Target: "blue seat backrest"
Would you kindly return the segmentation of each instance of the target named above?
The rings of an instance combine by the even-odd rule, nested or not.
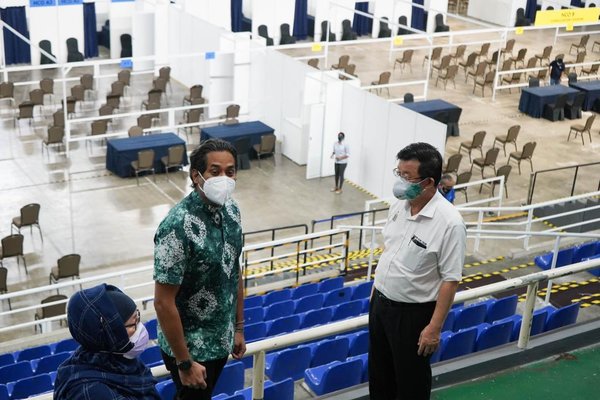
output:
[[[29,361],[16,362],[17,363],[0,368],[0,384],[5,384],[9,382],[13,382],[18,380],[29,377],[33,375],[32,367]]]
[[[343,287],[345,288],[335,289],[331,291],[326,294],[323,306],[327,307],[340,304],[346,302],[350,301],[352,295],[352,291],[350,287]]]
[[[304,284],[297,287],[292,290],[292,293],[291,298],[295,300],[308,296],[318,293],[319,284],[317,283],[307,283],[309,284]]]
[[[224,367],[220,376],[219,377],[213,390],[213,394],[217,394],[224,393],[232,396],[237,391],[243,389],[244,381],[244,367],[243,362],[235,361],[230,363],[229,363]]]
[[[335,277],[337,278],[332,278],[326,279],[320,282],[319,284],[318,291],[322,293],[329,292],[332,290],[342,288],[344,283],[344,279],[341,277]]]
[[[457,309],[457,313],[455,319],[453,329],[455,331],[466,328],[472,327],[484,322],[486,315],[487,311],[487,307],[485,303],[481,302],[465,306],[461,309]]]
[[[342,361],[347,358],[349,350],[349,339],[346,337],[339,337],[341,338],[327,339],[311,345],[310,344],[312,356],[310,366],[313,367],[327,364],[333,361]]]
[[[8,353],[0,355],[0,367],[8,365],[13,364],[15,361],[14,357],[12,353]]]
[[[363,354],[368,352],[369,336],[369,331],[365,330],[354,334],[349,337],[350,342],[350,346],[348,354],[349,356],[353,356]]]
[[[600,242],[593,241],[595,242],[590,242],[579,245],[575,247],[573,257],[573,262],[576,263],[593,256],[597,253],[598,243]]]
[[[286,300],[269,305],[265,310],[264,320],[267,321],[291,315],[294,313],[294,305],[295,307],[294,301],[290,300]]]
[[[359,359],[363,364],[363,369],[361,382],[363,382],[363,383],[368,381],[368,353],[364,353],[357,355],[348,357],[348,361]]]
[[[283,350],[272,354],[268,354],[266,360],[266,373],[271,380],[277,382],[289,378],[296,380],[300,379],[303,375],[305,370],[310,367],[311,355],[311,351],[309,347],[305,346],[301,346],[296,348]]]
[[[545,331],[551,330],[566,326],[575,323],[577,318],[580,306],[579,303],[575,303],[558,309],[548,316],[546,324]]]
[[[285,317],[280,318],[267,322],[267,336],[272,336],[284,333],[289,333],[299,329],[300,325],[301,319],[300,315],[293,315]]]
[[[290,378],[289,378],[282,381],[274,383],[273,381],[265,383],[264,400],[294,400],[294,381]]]
[[[40,358],[40,359],[35,362],[35,374],[55,372],[60,364],[70,357],[71,353],[69,352],[56,353],[56,354]],[[32,365],[34,362],[32,360]]]
[[[263,296],[258,296],[254,295],[256,296],[250,296],[245,298],[244,301],[244,307],[246,308],[259,307],[263,305]]]
[[[458,309],[450,309],[447,315],[442,328],[442,332],[447,331],[453,331],[454,324],[456,316],[457,311],[456,310]]]
[[[41,345],[43,346],[38,346],[30,348],[25,349],[19,352],[16,358],[17,362],[22,361],[28,361],[33,359],[37,359],[51,354],[53,349],[48,345]]]
[[[516,308],[518,301],[518,297],[515,295],[510,296],[499,299],[495,302],[490,304],[487,309],[486,317],[485,321],[489,323],[508,317],[515,314]]]
[[[258,323],[246,325],[244,330],[245,340],[249,342],[258,340],[264,338],[266,335],[266,326],[265,322],[260,322]]]
[[[161,400],[174,400],[176,393],[176,387],[174,382],[170,379],[157,383],[155,387],[161,398]]]
[[[282,302],[291,299],[291,289],[282,289],[275,291],[271,292],[265,295],[263,301],[263,306],[266,307],[272,304]]]
[[[313,310],[306,313],[302,315],[302,319],[300,329],[309,328],[318,325],[328,324],[331,320],[333,315],[333,309],[330,307],[317,310]]]
[[[262,322],[264,318],[264,308],[262,307],[254,307],[252,308],[248,308],[244,309],[244,319],[246,324],[252,324],[258,322]]]
[[[353,386],[358,385],[362,379],[363,362],[359,359],[354,359],[341,362],[337,361],[318,367],[308,369],[305,374],[305,381],[310,388],[319,396]]]
[[[145,364],[148,365],[163,361],[161,353],[160,346],[156,345],[151,347],[146,348],[140,356],[141,361]]]
[[[10,398],[7,386],[2,384],[1,386],[0,384],[0,400],[10,400]]]
[[[514,322],[510,320],[501,323],[492,325],[483,330],[477,338],[476,342],[475,351],[479,351],[505,344],[510,342],[513,331]]]
[[[308,295],[302,298],[295,300],[295,313],[301,313],[312,310],[321,308],[323,304],[324,300],[324,294],[320,293],[315,293],[317,294]]]
[[[588,270],[588,272],[596,276],[600,277],[600,268],[596,268],[594,269]],[[584,261],[596,259],[600,258],[600,254],[596,254],[596,255],[589,257],[588,258],[583,260]]]
[[[33,395],[44,393],[53,390],[53,383],[50,374],[42,374],[22,379],[15,382],[11,396],[11,400],[20,399],[24,399]]]
[[[156,340],[157,338],[157,329],[158,331],[157,322],[157,318],[146,321],[144,324],[148,332],[150,340]]]
[[[560,267],[574,263],[573,262],[574,248],[568,248],[559,251],[558,254],[556,267]]]
[[[79,347],[79,343],[74,340],[75,339],[69,338],[70,339],[65,339],[56,343],[54,351],[54,353],[58,353],[77,350],[76,349]]]
[[[353,287],[352,298],[352,300],[355,300],[362,299],[370,297],[373,285],[373,280],[365,282]]]
[[[363,307],[363,300],[355,300],[347,303],[340,304],[336,306],[333,306],[334,310],[332,321],[336,321],[348,318],[355,317],[359,316],[361,314]]]
[[[452,334],[448,339],[442,351],[440,358],[441,361],[465,355],[469,354],[473,352],[477,335],[477,327],[472,327]]]
[[[546,307],[542,309],[535,310],[532,318],[530,336],[533,336],[544,332],[545,327],[548,316],[552,311],[553,307]],[[518,339],[520,332],[522,320],[519,315],[518,321],[515,321],[512,339],[513,341]]]

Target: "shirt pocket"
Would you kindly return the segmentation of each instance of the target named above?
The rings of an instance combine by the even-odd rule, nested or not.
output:
[[[417,271],[422,265],[427,256],[427,249],[421,247],[417,245],[413,242],[409,241],[407,245],[402,248],[398,253],[399,262],[409,271]]]

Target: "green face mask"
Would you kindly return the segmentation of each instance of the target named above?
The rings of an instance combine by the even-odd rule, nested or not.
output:
[[[412,200],[416,198],[422,194],[423,190],[420,184],[426,179],[421,180],[420,182],[414,183],[408,181],[402,177],[398,177],[394,185],[393,189],[393,193],[395,197],[401,200]]]

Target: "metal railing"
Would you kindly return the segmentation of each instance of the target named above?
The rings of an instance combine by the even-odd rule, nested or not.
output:
[[[591,166],[600,166],[600,162],[594,162],[592,163],[580,164],[572,166],[561,167],[537,171],[531,173],[530,178],[527,199],[527,205],[532,203],[538,176],[540,175],[558,171],[574,170],[573,181],[572,179],[571,187],[570,196],[574,196],[579,170]],[[600,191],[600,179],[599,177],[597,191]],[[564,187],[565,185],[561,185]]]
[[[247,239],[250,236],[261,235],[265,233],[271,233],[271,241],[276,241],[276,233],[300,228],[304,228],[304,233],[305,235],[309,233],[308,224],[297,224],[269,229],[258,230],[249,232],[242,232],[242,246],[246,245]],[[271,247],[271,257],[274,257],[275,253],[275,247]],[[270,266],[272,270],[274,265],[274,260],[270,260]],[[306,252],[308,244],[306,241],[304,249]],[[306,254],[305,252],[303,261],[306,262]]]
[[[317,225],[329,222],[329,229],[334,229],[334,224],[336,221],[340,221],[359,216],[360,217],[360,221],[358,225],[364,226],[366,221],[372,220],[371,225],[375,225],[376,217],[377,213],[382,213],[388,211],[388,208],[380,208],[376,209],[371,209],[359,212],[348,213],[342,214],[334,215],[329,218],[318,220],[311,220],[311,231],[314,232]],[[363,241],[363,235],[360,235],[359,239],[358,248],[361,249]]]

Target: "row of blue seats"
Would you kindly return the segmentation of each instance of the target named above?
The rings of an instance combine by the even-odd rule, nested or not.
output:
[[[280,382],[265,381],[263,400],[294,400],[294,381],[291,379],[287,379]],[[213,396],[212,400],[252,400],[252,387],[242,389],[237,389],[233,394],[221,393]],[[171,379],[161,382],[156,385],[157,390],[160,395],[162,400],[172,400],[175,395],[175,385]]]
[[[37,375],[54,372],[57,370],[58,366],[70,356],[73,352],[62,352],[28,361],[21,361],[0,367],[0,384],[6,384]]]
[[[454,308],[450,310],[444,324],[442,331],[456,331],[478,325],[485,322],[490,323],[514,315],[517,308],[518,298],[515,294],[501,299],[492,299]]]
[[[271,304],[287,300],[296,300],[309,295],[320,293],[325,293],[335,289],[341,289],[344,285],[344,281],[343,277],[337,277],[335,278],[329,278],[317,283],[307,283],[292,289],[283,289],[270,292],[264,295],[259,295],[246,297],[244,301],[245,308],[261,307],[265,307]]]
[[[7,353],[0,355],[0,367],[7,365],[14,364],[15,362],[28,361],[48,356],[54,354],[74,351],[79,345],[74,339],[66,339],[56,343],[38,346],[33,347],[11,353]]]
[[[600,258],[600,241],[594,241],[561,250],[558,251],[556,262],[556,268],[576,263],[590,259]],[[549,252],[535,257],[534,261],[536,265],[544,270],[550,269],[552,265],[554,254],[554,252]],[[600,268],[592,270],[588,271],[596,276],[600,276]]]
[[[29,397],[53,391],[53,387],[56,376],[56,372],[48,373],[37,375],[6,384],[0,384],[0,400],[16,400],[25,399]]]

